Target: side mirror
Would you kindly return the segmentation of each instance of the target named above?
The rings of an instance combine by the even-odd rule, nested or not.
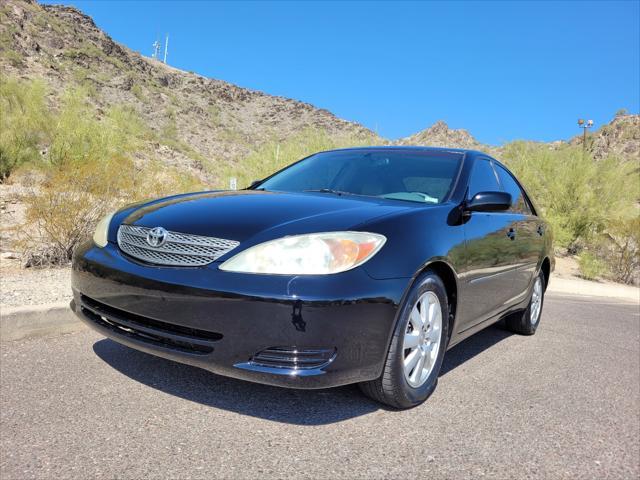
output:
[[[493,211],[503,211],[507,210],[511,207],[512,199],[511,194],[504,192],[489,191],[485,192],[479,192],[470,200],[466,203],[465,210],[470,211],[486,212]]]
[[[252,189],[258,185],[263,181],[261,180],[254,180],[247,189]]]

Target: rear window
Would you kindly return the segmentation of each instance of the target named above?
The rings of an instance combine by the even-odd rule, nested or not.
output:
[[[528,215],[532,214],[532,210],[522,190],[511,174],[498,164],[495,165],[502,186],[505,191],[511,194],[512,198],[512,205],[509,211]]]

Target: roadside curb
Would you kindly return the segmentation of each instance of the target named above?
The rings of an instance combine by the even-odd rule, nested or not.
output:
[[[52,304],[18,307],[3,307],[0,312],[0,341],[10,341],[53,334],[73,333],[87,328],[70,309],[68,301]]]
[[[592,297],[640,304],[640,289],[630,286],[605,284],[589,281],[576,279],[556,278],[552,278],[549,284],[548,292],[561,295],[566,295],[586,297]]]

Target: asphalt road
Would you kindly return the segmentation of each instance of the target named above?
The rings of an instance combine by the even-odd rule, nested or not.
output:
[[[436,392],[424,405],[408,411],[390,411],[361,396],[356,386],[320,391],[292,391],[237,381],[140,353],[89,332],[3,344],[1,349],[0,476],[3,480],[31,478],[185,478],[328,477],[505,478],[638,478],[640,471],[640,319],[637,305],[576,297],[548,296],[540,329],[534,337],[520,337],[493,326],[448,352]]]

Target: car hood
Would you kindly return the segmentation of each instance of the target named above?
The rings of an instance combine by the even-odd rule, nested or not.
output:
[[[415,208],[418,204],[367,197],[308,192],[293,193],[245,190],[241,191],[229,191],[207,192],[172,197],[144,204],[127,214],[122,223],[154,228],[160,226],[171,231],[228,239],[244,242],[250,239],[255,243],[287,235],[315,232],[353,229],[375,218]]]

